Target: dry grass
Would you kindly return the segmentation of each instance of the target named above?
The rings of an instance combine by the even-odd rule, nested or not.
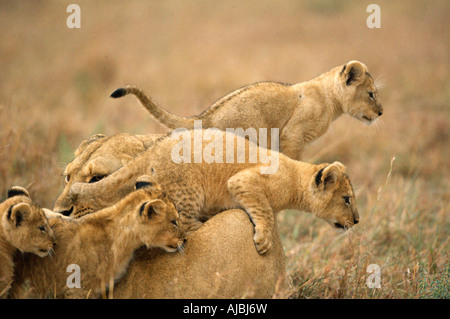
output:
[[[377,125],[368,127],[346,116],[334,123],[327,134],[308,148],[305,159],[314,162],[338,160],[346,164],[350,176],[356,185],[361,222],[347,235],[335,235],[326,224],[306,214],[288,211],[280,213],[278,218],[294,288],[292,298],[448,298],[449,256],[449,106],[450,94],[448,1],[378,1],[382,14],[382,29],[368,29],[365,24],[369,2],[328,0],[310,1],[198,1],[191,3],[180,1],[128,1],[126,6],[120,1],[80,1],[83,28],[70,31],[66,26],[66,7],[71,1],[0,1],[0,66],[0,194],[12,185],[28,186],[31,194],[44,206],[51,207],[62,188],[61,168],[72,158],[73,150],[85,136],[95,133],[112,134],[125,131],[136,133],[165,132],[133,99],[112,100],[107,97],[115,88],[128,84],[141,86],[172,112],[182,115],[196,114],[220,97],[245,84],[265,80],[296,82],[307,80],[337,65],[352,59],[362,60],[375,76],[382,75],[386,86],[381,92],[385,112]],[[370,290],[366,284],[368,264],[378,264],[381,268],[382,288]],[[396,159],[391,171],[391,160],[395,155]]]

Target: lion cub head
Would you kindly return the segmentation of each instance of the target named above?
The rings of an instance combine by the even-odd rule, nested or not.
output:
[[[374,81],[367,68],[364,64],[358,61],[351,61],[343,66],[339,74],[339,80],[341,85],[340,96],[344,113],[345,113],[365,123],[370,124],[384,113],[379,97],[378,91]]]
[[[169,252],[174,252],[182,248],[185,240],[185,236],[179,215],[173,203],[162,191],[156,181],[150,176],[144,175],[137,179],[136,184],[136,191],[125,197],[122,201],[114,206],[121,207],[123,200],[125,205],[124,209],[128,211],[130,205],[133,206],[135,218],[135,224],[133,228],[136,235],[147,248],[152,247],[160,247]]]
[[[359,222],[359,216],[356,204],[355,195],[349,178],[345,172],[345,166],[339,162],[335,162],[332,164],[323,164],[318,173],[314,175],[310,184],[310,194],[312,194],[311,203],[312,212],[318,217],[325,220],[334,228],[338,230],[346,230]]]
[[[45,212],[38,205],[34,204],[30,198],[27,190],[19,186],[15,186],[8,191],[8,197],[4,202],[0,204],[0,211],[2,231],[5,238],[13,246],[23,252],[28,252],[33,253],[41,257],[47,256],[55,244],[55,238],[52,230],[47,220]]]

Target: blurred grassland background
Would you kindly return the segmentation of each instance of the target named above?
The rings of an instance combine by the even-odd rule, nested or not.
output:
[[[265,80],[293,83],[309,80],[321,73],[353,59],[364,61],[375,78],[381,77],[386,87],[380,91],[385,113],[375,125],[367,126],[345,115],[339,118],[324,136],[308,147],[304,160],[318,163],[338,160],[344,163],[356,189],[361,223],[345,235],[336,234],[328,225],[310,215],[287,210],[277,215],[287,259],[287,266],[293,282],[293,290],[279,296],[295,298],[449,298],[449,168],[450,80],[449,75],[450,1],[375,1],[381,7],[381,29],[369,29],[366,25],[368,1],[319,0],[315,1],[80,1],[2,1],[0,8],[0,194],[5,194],[8,187],[18,185],[28,187],[32,196],[44,207],[52,207],[63,186],[62,172],[79,143],[93,133],[113,134],[121,132],[148,133],[167,132],[132,97],[110,100],[109,93],[126,84],[138,85],[174,114],[187,116],[197,114],[222,96],[246,84]],[[68,29],[66,8],[71,2],[81,6],[81,29]],[[366,284],[368,264],[378,264],[381,269],[381,289],[369,289]],[[391,170],[391,159],[396,156]]]

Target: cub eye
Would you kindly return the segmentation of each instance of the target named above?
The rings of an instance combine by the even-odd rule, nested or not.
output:
[[[350,197],[348,196],[344,196],[343,198],[346,204],[349,205],[350,205]]]
[[[45,226],[40,226],[39,229],[41,232],[45,232]]]
[[[374,97],[374,96],[373,92],[368,92],[370,98],[373,99]]]
[[[65,178],[65,183],[68,183],[70,180],[70,175],[66,175]]]
[[[101,180],[106,176],[102,175],[94,175],[89,181],[89,183],[93,183],[97,182]]]
[[[174,220],[170,222],[176,227],[178,226],[177,222],[178,221]]]

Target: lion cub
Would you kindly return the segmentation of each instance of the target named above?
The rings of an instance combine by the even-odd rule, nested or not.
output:
[[[16,250],[33,253],[41,257],[47,256],[55,244],[55,238],[53,232],[48,223],[45,211],[32,202],[27,191],[23,187],[15,186],[8,191],[8,198],[0,204],[0,216],[1,220],[0,231],[0,297],[4,297],[12,281],[14,269],[13,255]]]
[[[199,153],[195,152],[196,147],[188,147],[182,152],[190,162],[179,162],[174,160],[174,151],[181,142],[169,136],[160,140],[149,150],[109,176],[95,183],[74,183],[70,189],[71,197],[77,199],[68,207],[62,207],[76,215],[79,207],[96,211],[103,205],[110,205],[117,201],[118,194],[125,194],[132,191],[136,180],[142,175],[152,175],[164,191],[174,202],[187,231],[191,232],[197,229],[205,220],[222,211],[235,208],[242,208],[246,211],[255,227],[254,242],[259,253],[264,254],[271,246],[270,240],[274,223],[274,213],[284,209],[295,209],[312,213],[328,222],[337,229],[345,229],[351,227],[359,221],[354,193],[349,179],[345,172],[345,168],[340,162],[316,165],[293,160],[283,154],[260,148],[246,139],[231,133],[215,130],[214,141],[222,145],[223,149],[215,149],[216,156],[220,151],[222,157],[210,163],[207,162],[207,149],[212,153],[210,142],[211,136],[207,137],[207,131],[195,131],[187,131],[191,137],[187,140],[193,145],[199,144],[205,152]],[[270,166],[261,159],[262,152],[270,153],[271,157],[278,158],[279,163],[277,171],[270,174],[262,174],[261,169]],[[230,141],[234,141],[234,163],[229,163],[227,154]],[[249,150],[259,154],[256,162],[249,162]],[[240,151],[245,153],[245,162],[235,162]],[[193,161],[199,154],[202,160],[199,164]],[[239,150],[237,145],[244,145],[245,150]],[[198,135],[202,136],[201,142],[195,141]],[[101,203],[96,198],[102,198]]]
[[[274,82],[260,82],[243,87],[223,97],[199,115],[191,117],[180,117],[168,112],[147,96],[138,88],[130,86],[118,89],[112,93],[110,97],[117,98],[129,94],[134,94],[148,111],[162,124],[171,129],[181,127],[193,129],[195,120],[202,120],[202,128],[234,129],[267,128],[267,147],[274,149],[271,145],[278,142],[273,140],[271,128],[279,128],[279,134],[279,151],[293,159],[301,160],[306,145],[325,134],[330,124],[342,114],[347,114],[359,120],[369,124],[382,115],[383,110],[374,81],[367,68],[364,64],[358,61],[350,61],[331,70],[311,80],[291,85]]]
[[[75,220],[51,219],[52,227],[59,244],[54,249],[54,255],[50,258],[38,259],[31,255],[24,255],[17,263],[16,274],[11,292],[12,297],[23,297],[24,293],[22,289],[24,281],[29,280],[32,291],[37,297],[94,298],[99,297],[102,292],[105,297],[105,291],[109,288],[109,297],[112,297],[114,282],[124,274],[133,256],[135,250],[143,245],[147,247],[160,247],[169,252],[175,252],[183,246],[184,236],[178,214],[174,206],[161,192],[157,187],[144,187],[131,193],[113,206]],[[69,277],[74,270],[78,268],[80,281],[79,287],[69,285]]]

